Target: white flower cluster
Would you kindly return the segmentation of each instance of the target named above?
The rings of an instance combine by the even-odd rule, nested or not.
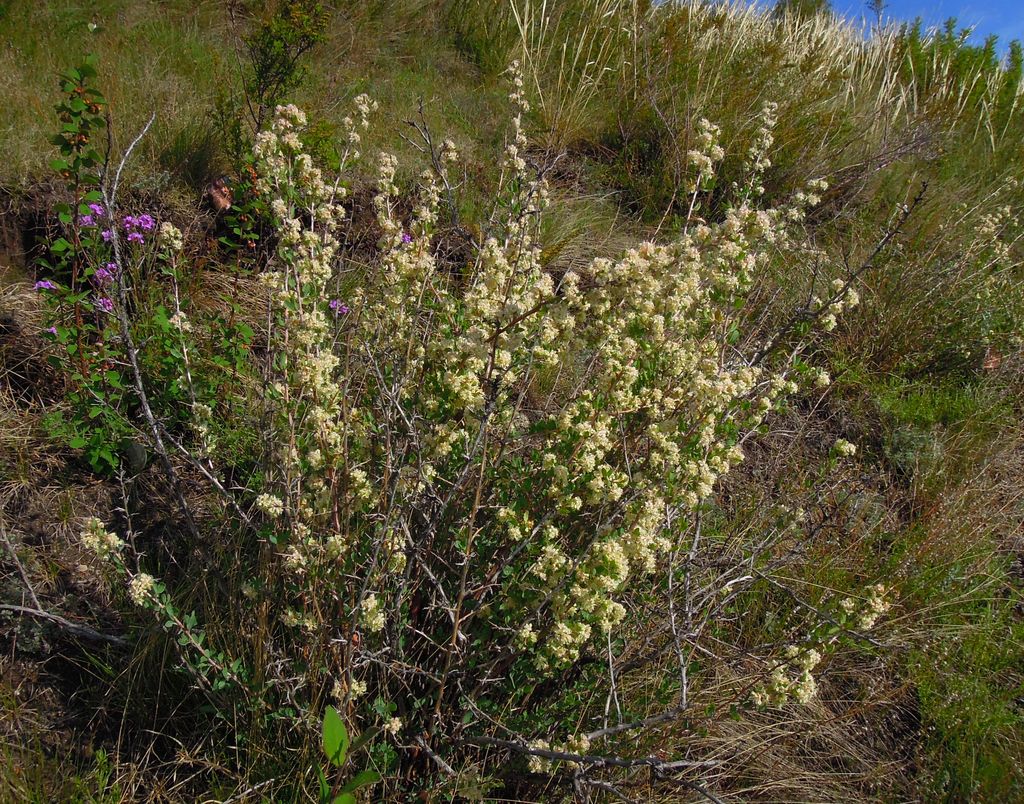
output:
[[[504,166],[515,175],[523,173],[527,167],[522,155],[527,145],[527,139],[522,124],[522,115],[529,111],[530,107],[525,94],[523,77],[519,62],[514,60],[508,71],[512,87],[509,98],[513,107],[512,128],[512,135],[510,141],[506,144]]]
[[[831,296],[824,301],[817,296],[812,297],[810,309],[818,315],[822,329],[827,332],[834,330],[838,322],[838,317],[843,311],[856,307],[860,301],[859,294],[852,284],[837,277],[831,284]]]
[[[182,233],[175,225],[168,221],[163,221],[160,226],[159,233],[159,240],[161,244],[171,252],[175,252],[180,251],[183,247],[184,242]]]
[[[811,672],[821,660],[820,652],[812,648],[803,649],[791,644],[786,650],[786,662],[777,664],[772,670],[768,680],[751,694],[751,702],[758,706],[782,706],[791,698],[800,703],[807,703],[815,697],[817,690],[817,684]]]
[[[184,313],[179,311],[168,319],[169,324],[183,333],[188,333],[192,331],[192,325]]]
[[[691,182],[688,188],[689,192],[709,189],[710,184],[715,176],[715,167],[725,156],[724,150],[719,144],[721,133],[720,127],[711,123],[704,117],[697,122],[695,140],[696,147],[687,152],[687,163],[696,170],[696,176]]]
[[[192,406],[191,426],[204,455],[209,456],[213,454],[216,446],[215,430],[213,426],[213,411],[210,406],[200,402],[195,402]]]
[[[353,101],[356,112],[356,120],[349,116],[344,117],[342,121],[342,127],[345,134],[345,140],[349,150],[348,157],[354,160],[360,158],[359,146],[361,142],[361,131],[368,129],[370,115],[378,109],[378,103],[365,94],[360,94]]]
[[[344,551],[344,540],[324,519],[327,503],[341,479],[342,446],[346,429],[337,374],[339,359],[334,350],[335,316],[327,290],[337,249],[336,229],[346,215],[341,204],[346,191],[335,182],[326,182],[308,154],[304,153],[300,135],[306,123],[305,114],[291,105],[278,107],[269,130],[259,133],[255,144],[257,187],[272,213],[279,233],[276,266],[261,277],[270,291],[275,315],[271,344],[277,356],[277,372],[269,392],[278,451],[274,458],[267,491],[257,496],[257,506],[271,518],[280,518],[287,510],[289,531],[281,543],[282,565],[297,577],[307,575],[314,561],[336,562]],[[357,157],[358,131],[368,127],[368,116],[377,106],[364,95],[355,100],[357,121],[348,123],[343,162]],[[349,490],[354,498],[369,495],[355,465],[348,467]]]
[[[103,523],[96,517],[89,517],[84,523],[80,536],[84,546],[101,558],[106,559],[119,556],[124,547],[124,542],[116,534],[107,530]]]
[[[753,142],[748,150],[746,166],[749,178],[749,186],[752,196],[761,196],[764,192],[764,187],[762,182],[764,174],[771,165],[770,152],[774,142],[774,130],[778,120],[778,105],[773,102],[766,102],[763,106],[760,116],[758,129],[756,130]]]
[[[268,493],[263,493],[258,496],[256,500],[256,504],[259,509],[268,516],[274,518],[280,517],[284,511],[284,502],[278,497]]]
[[[362,611],[362,622],[367,631],[374,633],[381,631],[384,627],[385,623],[385,617],[380,601],[375,593],[371,593],[363,600]]]
[[[134,603],[139,606],[145,606],[152,598],[156,582],[152,575],[144,573],[138,573],[133,578],[129,586],[129,596]]]
[[[835,441],[833,446],[833,450],[836,455],[844,457],[851,457],[856,454],[857,450],[856,445],[844,439],[840,438]]]
[[[541,738],[534,739],[527,743],[527,748],[535,750],[549,751],[555,753],[573,754],[579,756],[587,755],[591,744],[589,738],[584,734],[571,735],[562,743],[552,743]],[[556,760],[532,754],[528,758],[528,769],[534,773],[548,773],[558,764],[563,764],[571,768],[579,766],[579,762]]]
[[[367,686],[366,682],[358,679],[354,679],[349,688],[349,700],[356,700],[364,696],[367,691]]]
[[[891,609],[891,602],[886,599],[887,591],[885,586],[880,583],[869,588],[867,599],[857,620],[857,627],[863,630],[868,630],[874,627],[878,619],[886,614]]]

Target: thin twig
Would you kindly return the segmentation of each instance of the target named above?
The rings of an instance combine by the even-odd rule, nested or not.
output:
[[[41,609],[42,607],[38,598],[35,593],[26,571],[8,538],[6,529],[0,524],[0,535],[20,575],[28,593],[35,605],[36,609]]]
[[[68,631],[78,636],[95,641],[101,641],[124,647],[129,644],[125,639],[117,636],[104,634],[88,626],[73,622],[63,617],[44,610],[40,608],[33,608],[10,604],[0,604],[0,610],[11,611],[47,620],[56,624]]]
[[[122,253],[120,233],[116,224],[116,199],[122,172],[133,151],[151,127],[156,117],[155,111],[143,128],[127,148],[119,163],[112,184],[108,183],[105,169],[101,192],[111,220],[111,242],[118,271],[117,289],[118,297],[117,314],[120,327],[120,333],[128,358],[132,373],[133,385],[144,417],[148,425],[156,451],[173,488],[190,533],[198,541],[200,536],[177,474],[172,464],[161,436],[161,431],[149,403],[138,358],[138,350],[133,340],[128,316],[125,262]]]
[[[429,758],[437,764],[440,769],[449,775],[456,775],[456,771],[442,758],[435,752],[430,747],[425,740],[421,736],[417,736],[415,742],[422,748]]]

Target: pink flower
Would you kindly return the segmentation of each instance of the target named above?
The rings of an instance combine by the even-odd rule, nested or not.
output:
[[[53,291],[58,290],[58,286],[50,280],[42,280],[36,282],[34,287],[38,291],[49,290]]]
[[[96,225],[94,219],[92,215],[80,215],[78,218],[78,224],[81,226],[85,226],[87,227]]]
[[[96,306],[100,309],[106,313],[112,313],[114,308],[112,300],[106,297],[102,297],[97,300]]]
[[[105,210],[103,206],[97,203],[93,203],[88,206],[93,215],[100,217],[105,215]]]
[[[127,238],[128,242],[144,243],[144,238],[141,232],[134,231],[130,233]]]
[[[111,231],[109,229],[101,231],[101,236],[104,242],[110,242],[112,235]]]
[[[155,225],[155,221],[151,215],[144,214],[136,218],[135,222],[138,227],[144,230],[148,231],[153,229]]]
[[[54,337],[58,336],[58,332],[56,326],[52,326],[48,328],[44,331],[46,332],[54,336]]]

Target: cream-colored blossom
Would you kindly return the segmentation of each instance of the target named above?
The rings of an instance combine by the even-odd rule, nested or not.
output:
[[[367,631],[374,633],[381,631],[384,627],[385,623],[385,618],[383,608],[375,593],[369,593],[363,601],[362,610],[362,622]]]
[[[139,606],[143,606],[151,600],[155,584],[155,579],[151,575],[144,573],[138,573],[132,579],[129,586],[129,596],[134,603]]]
[[[104,559],[118,556],[124,546],[124,542],[112,532],[107,530],[101,521],[93,516],[85,521],[80,536],[84,545],[99,557]]]
[[[284,511],[284,505],[281,499],[274,495],[267,493],[261,493],[256,500],[256,504],[259,509],[268,516],[273,518],[280,517]]]
[[[833,446],[833,450],[837,455],[845,457],[851,457],[856,454],[857,449],[856,445],[844,439],[841,438],[836,440]]]

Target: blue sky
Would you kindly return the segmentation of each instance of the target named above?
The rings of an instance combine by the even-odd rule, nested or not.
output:
[[[885,17],[897,20],[913,20],[920,16],[927,26],[940,25],[950,17],[957,17],[959,27],[976,26],[975,39],[980,42],[989,34],[997,35],[1003,51],[1011,39],[1024,39],[1024,0],[888,0]],[[835,10],[855,19],[865,15],[870,17],[865,0],[832,0]]]

